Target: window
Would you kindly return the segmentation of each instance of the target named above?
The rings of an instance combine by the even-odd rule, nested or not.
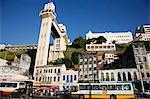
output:
[[[122,85],[116,85],[116,89],[118,90],[122,90]]]
[[[118,81],[121,81],[121,76],[119,72],[118,73]]]
[[[71,74],[70,76],[70,82],[74,81],[73,80],[73,78]]]
[[[100,90],[99,85],[93,85],[93,88],[91,89],[95,90],[99,90],[99,88]]]
[[[104,81],[104,73],[101,73],[101,80]]]
[[[112,71],[111,76],[111,81],[114,81],[114,73]]]
[[[58,81],[60,81],[60,77],[58,77]]]
[[[123,81],[126,81],[126,76],[124,72],[123,73]]]
[[[65,80],[65,75],[63,75],[63,80]]]
[[[67,82],[69,82],[69,75],[67,75]]]
[[[76,75],[74,75],[74,80],[76,80]]]
[[[60,73],[60,69],[58,69],[58,73]]]
[[[54,83],[56,81],[56,77],[54,77]]]
[[[87,75],[85,75],[85,78],[87,78]]]
[[[147,73],[147,77],[150,77],[150,75],[147,71],[146,75]]]
[[[126,85],[123,86],[123,89],[126,90],[131,90],[131,86],[126,84]]]
[[[115,85],[108,85],[107,88],[109,90],[116,90],[116,89]]]
[[[143,79],[144,76],[144,73],[141,73]]]
[[[54,72],[56,73],[56,68]]]
[[[106,81],[109,81],[109,73],[106,73]]]
[[[51,74],[53,70],[51,68]]]
[[[83,85],[79,85],[79,89],[81,90],[85,90],[85,86]]]
[[[128,80],[131,81],[132,81],[131,74],[132,73],[128,72]]]

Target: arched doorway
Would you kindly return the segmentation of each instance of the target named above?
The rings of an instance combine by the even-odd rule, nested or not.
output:
[[[121,81],[121,75],[119,71],[118,74],[118,81]]]
[[[109,73],[106,73],[106,81],[109,81]]]
[[[132,73],[128,72],[128,81],[132,81],[131,74]]]
[[[125,73],[123,71],[123,81],[127,81]]]
[[[111,72],[111,81],[112,81],[116,80],[114,78],[114,74],[115,73]]]

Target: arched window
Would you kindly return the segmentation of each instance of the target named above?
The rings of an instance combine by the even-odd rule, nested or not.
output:
[[[121,76],[119,72],[118,73],[118,81],[121,81]]]
[[[111,81],[112,81],[116,80],[114,78],[114,74],[115,73],[111,72]]]
[[[101,81],[104,81],[104,73],[101,73]]]
[[[126,78],[126,76],[124,72],[123,73],[123,81],[127,81]]]
[[[109,73],[106,73],[106,81],[109,81]]]
[[[38,77],[36,77],[36,81],[38,81]]]
[[[41,77],[40,76],[39,81],[41,81]]]
[[[132,81],[131,74],[132,73],[128,72],[128,81]]]
[[[48,76],[48,81],[49,83],[50,79]]]
[[[134,80],[137,80],[137,75],[135,71],[134,74]]]

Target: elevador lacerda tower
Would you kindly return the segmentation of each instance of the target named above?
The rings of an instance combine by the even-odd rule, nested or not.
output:
[[[34,71],[34,77],[36,74],[36,68],[48,65],[48,63],[55,60],[59,58],[64,58],[64,56],[63,51],[66,50],[66,45],[68,45],[70,41],[69,40],[67,35],[67,31],[65,25],[61,24],[58,24],[56,19],[55,6],[53,2],[52,2],[45,4],[44,9],[40,11],[40,14],[39,14],[42,20],[41,22],[40,35],[39,33],[38,46],[36,55]],[[53,45],[50,45],[50,38],[52,34],[53,40]]]

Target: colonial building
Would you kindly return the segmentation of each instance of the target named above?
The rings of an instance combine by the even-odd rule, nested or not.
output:
[[[113,82],[111,81],[116,82],[129,82],[130,80],[130,82],[135,80],[139,80],[140,78],[138,74],[138,72],[136,68],[127,68],[129,69],[125,68],[121,68],[123,69],[117,69],[103,70],[99,70],[99,82]]]
[[[117,59],[119,58],[112,52],[95,52],[91,51],[89,52],[90,51],[83,53],[79,56],[79,81],[91,81],[95,82],[98,81],[99,76],[98,74],[98,70],[102,69],[113,68],[113,62]]]
[[[130,44],[130,45],[122,55],[120,58],[122,67],[127,68],[131,67],[133,68],[137,68],[138,72],[139,72],[138,74],[140,78],[142,84],[143,92],[145,91],[145,92],[150,90],[150,64],[149,65],[150,61],[149,57],[150,51],[150,42],[148,41],[135,41]]]
[[[67,88],[71,88],[69,87],[74,83],[78,82],[78,71],[70,70],[66,70],[66,66],[63,64],[61,65],[50,65],[38,67],[35,72],[36,72],[35,80],[41,82],[47,86],[50,85],[48,86],[54,85],[63,86]]]
[[[80,81],[97,81],[98,79],[97,63],[96,57],[96,53],[94,52],[89,53],[91,52],[89,52],[87,53],[81,54],[79,57],[79,62],[80,66],[79,67],[79,78],[78,76],[79,80]]]
[[[37,49],[37,45],[5,45],[5,50],[13,51],[22,50],[28,50]]]
[[[86,44],[86,50],[89,51],[115,51],[116,49],[116,48],[115,44],[109,43],[103,43],[101,44]]]
[[[111,43],[115,41],[115,43],[119,43],[117,44],[122,43],[128,43],[132,41],[133,40],[132,33],[130,32],[106,32],[102,33],[98,32],[99,33],[92,33],[90,30],[86,35],[86,39],[98,38],[99,36],[103,36],[105,39],[106,37],[107,43]]]
[[[143,26],[139,26],[136,30],[136,34],[134,40],[137,41],[137,40],[142,41],[150,41],[150,25],[141,25]]]

